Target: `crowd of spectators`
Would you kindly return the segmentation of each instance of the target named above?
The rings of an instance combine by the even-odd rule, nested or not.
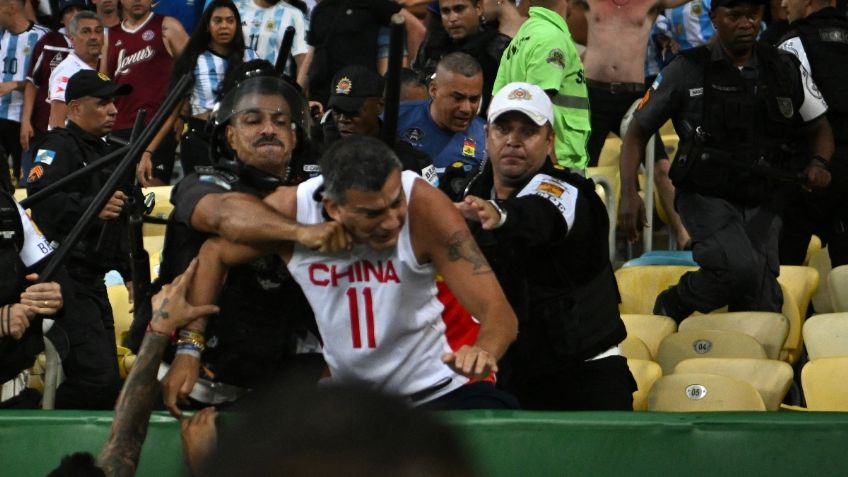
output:
[[[44,284],[26,273],[41,272],[53,249],[61,246],[109,172],[67,186],[31,208],[31,216],[3,203],[3,247],[14,247],[15,280],[0,288],[0,377],[5,381],[1,407],[33,407],[38,399],[20,391],[22,362],[30,360],[41,348],[32,344],[37,316],[56,316],[55,335],[64,330],[65,383],[56,407],[112,409],[131,414],[130,378],[148,415],[154,404],[153,368],[162,360],[163,403],[176,417],[186,408],[231,405],[271,377],[292,369],[307,370],[311,378],[366,383],[426,408],[631,409],[635,385],[619,346],[626,332],[617,308],[618,298],[606,239],[611,225],[590,179],[609,134],[622,137],[620,224],[625,240],[636,241],[644,219],[635,172],[644,160],[645,144],[667,119],[681,138],[675,170],[657,133],[654,179],[679,247],[692,249],[701,269],[661,294],[654,311],[678,320],[730,304],[731,310],[781,311],[782,295],[776,285],[780,210],[793,197],[781,258],[793,263],[813,232],[833,243],[834,267],[847,256],[841,245],[848,235],[844,208],[846,158],[845,66],[823,73],[829,55],[805,52],[800,40],[815,26],[796,23],[824,8],[828,28],[845,29],[845,2],[774,0],[0,0],[0,192],[6,197],[25,186],[31,195],[116,149],[131,138],[137,113],[146,110],[146,124],[186,75],[192,85],[139,156],[132,181],[123,181],[59,273]],[[144,369],[131,374],[119,399],[115,328],[102,277],[112,268],[120,272],[130,289],[125,203],[132,202],[138,187],[174,185],[157,290],[181,305],[170,312],[192,315],[166,327],[167,300],[144,323],[135,323],[124,345],[138,353]],[[726,165],[686,167],[686,154],[770,159],[772,168],[795,168],[806,188],[766,198],[757,161],[742,172]],[[403,69],[399,72],[400,103],[386,98],[392,19],[403,18]],[[113,447],[98,463],[109,469],[120,452],[125,461],[139,458],[136,450]],[[286,30],[294,29],[290,50],[280,51]],[[749,123],[776,124],[769,132]],[[825,200],[808,189],[826,189]],[[715,66],[721,60],[739,69]]]

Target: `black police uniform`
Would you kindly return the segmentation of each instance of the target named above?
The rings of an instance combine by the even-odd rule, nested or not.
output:
[[[36,235],[34,229],[29,228],[29,233],[24,229],[22,212],[17,206],[13,197],[4,192],[0,192],[0,269],[5,272],[0,284],[0,306],[19,302],[21,294],[29,284],[25,278],[26,274],[39,271],[45,261],[43,260],[52,250],[44,239]],[[0,385],[13,379],[23,371],[32,366],[38,353],[44,350],[41,317],[32,321],[21,339],[15,340],[9,337],[0,337]],[[34,408],[38,406],[39,397],[37,392],[16,389],[17,395],[0,403],[0,408]]]
[[[106,221],[95,219],[88,231],[72,251],[65,265],[74,285],[74,307],[69,309],[61,327],[67,334],[70,344],[70,354],[62,361],[66,379],[57,390],[56,408],[89,408],[112,409],[120,387],[116,353],[114,322],[103,277],[110,270],[117,270],[124,276],[128,276],[128,257],[125,222],[121,219]],[[65,128],[58,128],[49,132],[33,146],[34,164],[28,179],[28,193],[32,194],[110,152],[110,146],[101,138],[85,132],[70,120]],[[61,244],[105,182],[107,172],[93,174],[71,183],[32,207],[31,212],[47,239]]]
[[[848,18],[834,7],[827,7],[791,24],[789,32],[779,41],[780,48],[798,57],[809,71],[828,106],[827,117],[835,138],[835,151],[830,163],[831,183],[823,193],[808,193],[801,190],[795,190],[783,215],[784,223],[780,240],[780,260],[782,264],[802,264],[805,259],[810,236],[816,234],[826,243],[833,267],[848,264],[848,66],[844,63],[848,55]]]
[[[606,210],[596,193],[593,182],[545,161],[544,165],[509,198],[497,201],[507,214],[506,223],[492,231],[484,231],[476,221],[469,224],[476,240],[492,267],[519,320],[519,336],[501,361],[498,384],[517,397],[524,409],[632,409],[632,394],[637,388],[625,359],[611,350],[627,337],[618,309],[619,297],[606,243],[609,226]],[[468,194],[488,199],[493,193],[493,170],[490,162],[468,186]]]
[[[220,313],[210,320],[206,333],[206,349],[202,356],[203,372],[200,377],[246,388],[255,387],[292,363],[299,337],[305,337],[307,330],[318,336],[313,314],[302,291],[290,275],[284,262],[276,255],[268,255],[247,264],[231,268],[217,302]],[[159,278],[156,285],[168,283],[184,271],[203,243],[211,235],[192,229],[191,217],[198,202],[208,194],[239,192],[261,197],[265,196],[282,183],[279,179],[256,169],[239,163],[223,167],[196,167],[196,172],[183,178],[172,190],[171,200],[175,207],[167,228]]]
[[[698,271],[685,274],[678,285],[660,295],[655,311],[680,321],[693,311],[708,312],[727,305],[731,311],[752,310],[781,312],[782,294],[776,279],[779,272],[777,245],[780,222],[777,212],[781,195],[774,184],[760,173],[764,165],[785,166],[786,156],[782,151],[800,126],[815,119],[799,112],[805,96],[797,61],[765,44],[755,44],[753,56],[741,69],[732,65],[718,41],[709,45],[687,50],[666,67],[635,113],[634,118],[645,131],[656,131],[670,116],[681,140],[678,156],[670,172],[676,191],[675,205],[692,240],[694,260],[701,266]]]

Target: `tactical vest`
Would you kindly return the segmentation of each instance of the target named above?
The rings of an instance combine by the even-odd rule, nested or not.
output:
[[[795,24],[809,61],[813,79],[826,100],[828,107],[827,115],[837,143],[848,143],[848,66],[845,62],[848,57],[848,18],[829,18],[804,19]]]
[[[677,171],[671,175],[675,185],[682,189],[748,203],[761,203],[768,195],[767,181],[763,174],[756,172],[757,166],[788,167],[785,146],[794,134],[793,123],[796,113],[793,101],[794,82],[778,50],[756,43],[757,72],[741,71],[726,61],[714,61],[708,48],[703,46],[681,52],[683,56],[704,69],[702,122],[694,128],[704,133],[701,139],[693,139],[688,155],[689,170],[684,174]]]

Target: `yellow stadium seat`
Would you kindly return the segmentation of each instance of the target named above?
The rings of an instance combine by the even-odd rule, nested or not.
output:
[[[663,136],[672,135],[676,136],[677,135],[672,122],[671,120],[667,120],[661,127],[659,131],[659,133]]]
[[[606,139],[599,156],[598,166],[602,167],[607,166],[614,166],[617,170],[619,167],[619,162],[622,142],[620,138],[614,135],[609,134]]]
[[[748,383],[725,376],[701,373],[669,374],[656,381],[648,396],[648,411],[685,412],[726,411],[765,411],[766,409],[762,399],[756,389]]]
[[[808,362],[802,370],[801,376],[802,386],[807,404],[807,409],[815,411],[848,411],[848,357],[833,357],[818,359]]]
[[[834,312],[848,312],[848,265],[842,265],[833,269],[828,276],[828,284]]]
[[[586,174],[596,182],[596,192],[599,186],[602,190],[601,196],[607,209],[608,218],[610,222],[610,229],[608,239],[610,252],[610,256],[614,256],[615,250],[615,233],[620,192],[619,169],[617,166],[589,167]]]
[[[803,264],[806,265],[810,265],[811,257],[822,249],[822,243],[820,238],[816,235],[812,235],[810,240],[805,258]]]
[[[804,341],[809,359],[813,360],[830,357],[848,356],[848,312],[815,315],[804,323],[803,330]]]
[[[780,268],[780,274],[778,278],[778,282],[786,287],[785,289],[792,295],[798,307],[799,313],[802,319],[806,318],[809,304],[813,295],[818,287],[819,281],[819,275],[815,268],[807,266],[796,266],[782,265]]]
[[[799,308],[793,294],[789,292],[786,286],[781,284],[784,302],[782,309],[782,313],[789,321],[789,331],[779,359],[786,361],[791,364],[798,360],[803,350],[803,344],[802,329],[805,318],[800,315]]]
[[[652,360],[652,357],[648,348],[637,336],[628,335],[619,345],[622,355],[630,359]]]
[[[620,312],[626,314],[652,314],[657,295],[671,286],[677,284],[683,274],[689,271],[697,270],[697,267],[674,265],[650,265],[648,266],[630,266],[621,268],[615,271],[616,278],[621,296]]]
[[[28,196],[28,193],[26,188],[16,188],[14,192],[14,199],[18,202],[20,202]]]
[[[713,313],[702,315],[694,315],[684,320],[679,324],[679,330],[717,330],[736,331],[749,335],[762,345],[769,359],[778,359],[786,339],[789,328],[788,319],[780,313],[766,312],[727,312],[723,313]]]
[[[628,335],[638,337],[647,347],[652,358],[655,358],[660,344],[664,338],[676,331],[677,325],[672,319],[667,317],[658,315],[636,314],[622,314],[621,317],[627,330]]]
[[[125,347],[121,346],[117,346],[117,350],[116,350],[119,372],[121,379],[126,379],[128,372],[124,364],[124,360],[128,355],[132,354],[131,350]]]
[[[656,360],[663,370],[664,375],[672,374],[677,363],[685,359],[711,357],[768,359],[764,349],[755,339],[741,332],[717,330],[681,330],[666,337],[660,345]]]
[[[817,270],[820,278],[819,285],[811,300],[813,306],[816,314],[830,313],[834,311],[831,299],[828,277],[832,269],[832,265],[827,247],[814,252],[809,261],[809,265]]]
[[[167,219],[174,208],[170,201],[172,186],[159,186],[141,189],[145,196],[149,193],[154,193],[155,201],[155,205],[150,215],[155,217]],[[165,235],[165,226],[157,224],[144,224],[143,229],[144,236],[151,235]]]
[[[637,390],[633,394],[633,409],[637,411],[642,411],[647,410],[647,397],[653,385],[662,375],[662,371],[658,364],[652,361],[639,359],[627,359],[628,366],[637,384]]]
[[[129,294],[125,285],[117,285],[108,287],[107,291],[112,309],[114,320],[116,344],[120,345],[123,341],[124,336],[129,330],[133,320],[132,307],[129,301]]]
[[[741,358],[701,358],[683,360],[675,366],[674,374],[689,373],[704,373],[721,375],[749,383],[759,392],[767,410],[775,411],[780,409],[781,404],[792,384],[794,373],[792,367],[785,361]]]

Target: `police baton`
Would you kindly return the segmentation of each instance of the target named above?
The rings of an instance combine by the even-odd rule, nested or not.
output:
[[[69,253],[87,230],[91,223],[97,216],[117,188],[122,179],[135,165],[137,159],[159,130],[167,118],[182,100],[184,95],[188,92],[192,77],[187,73],[177,83],[163,102],[156,114],[140,135],[138,140],[128,146],[128,151],[104,185],[96,195],[66,238],[52,255],[38,279],[38,283],[51,281],[59,267],[66,259]]]
[[[396,132],[398,121],[400,94],[400,75],[402,67],[403,48],[405,25],[405,20],[403,16],[396,13],[391,16],[390,44],[388,66],[385,78],[385,107],[382,131],[382,139],[389,147],[393,147],[396,141]]]
[[[295,29],[293,26],[288,26],[285,31],[277,55],[274,68],[277,75],[282,76],[284,75],[285,69],[290,53],[294,41]]]

